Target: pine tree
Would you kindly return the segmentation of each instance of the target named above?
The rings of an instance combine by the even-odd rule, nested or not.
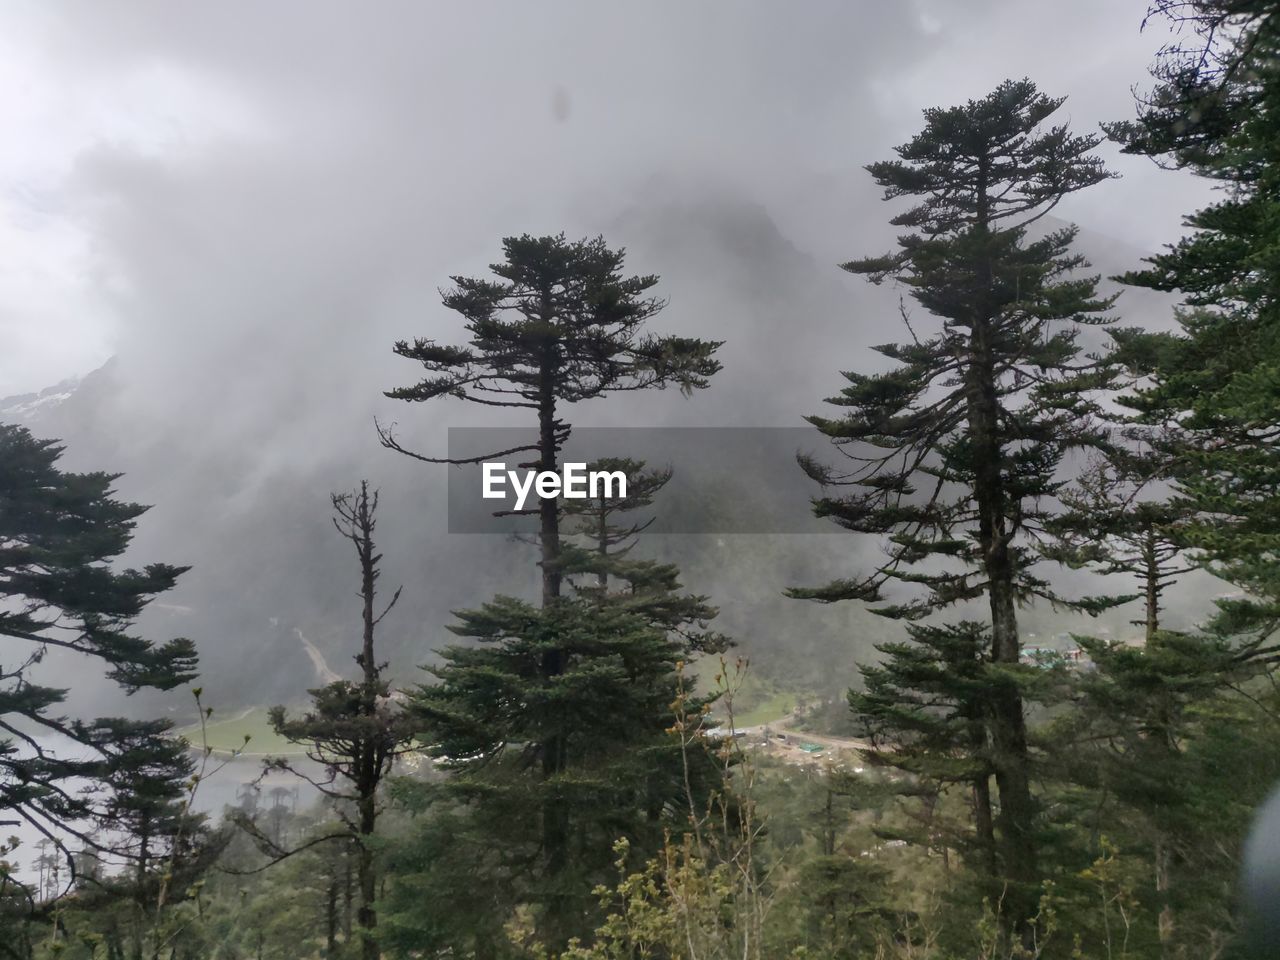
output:
[[[1156,87],[1140,98],[1138,120],[1106,126],[1126,151],[1204,175],[1224,187],[1216,201],[1185,220],[1194,231],[1119,280],[1183,296],[1176,334],[1116,330],[1117,358],[1141,384],[1122,399],[1148,437],[1173,496],[1156,506],[1155,527],[1174,530],[1170,545],[1191,548],[1191,558],[1244,589],[1246,598],[1226,602],[1205,633],[1183,635],[1148,622],[1148,644],[1143,652],[1086,641],[1098,672],[1081,678],[1080,696],[1062,738],[1075,743],[1067,779],[1086,790],[1077,810],[1106,811],[1105,829],[1148,865],[1152,950],[1165,957],[1209,955],[1229,949],[1235,864],[1231,862],[1249,814],[1276,774],[1274,693],[1257,675],[1274,669],[1276,624],[1280,622],[1280,461],[1276,443],[1280,409],[1280,315],[1275,311],[1280,280],[1275,253],[1280,231],[1280,6],[1269,0],[1255,2],[1155,0],[1148,14],[1179,26],[1179,39],[1162,50],[1153,69]],[[1133,533],[1141,512],[1123,523]]]
[[[1188,4],[1157,0],[1148,14],[1179,26],[1179,40],[1162,49],[1152,70],[1157,86],[1140,98],[1138,120],[1108,125],[1107,131],[1130,152],[1197,173],[1222,187],[1216,201],[1184,219],[1191,233],[1119,280],[1183,296],[1176,334],[1119,333],[1120,357],[1146,381],[1125,400],[1139,422],[1150,426],[1169,465],[1175,503],[1189,515],[1182,538],[1215,574],[1243,589],[1244,597],[1223,602],[1207,637],[1162,636],[1158,655],[1136,664],[1120,662],[1115,682],[1137,675],[1141,725],[1158,731],[1124,755],[1165,748],[1132,779],[1140,786],[1153,777],[1165,790],[1132,801],[1133,816],[1152,826],[1163,847],[1156,855],[1156,871],[1172,878],[1161,892],[1161,917],[1185,932],[1188,911],[1217,906],[1217,941],[1229,924],[1231,872],[1215,861],[1215,851],[1233,850],[1243,836],[1244,819],[1227,815],[1229,809],[1262,800],[1254,776],[1266,768],[1267,750],[1255,745],[1249,762],[1233,769],[1219,762],[1210,775],[1191,761],[1198,742],[1215,728],[1210,718],[1232,717],[1215,725],[1242,743],[1275,728],[1270,695],[1258,672],[1274,685],[1276,625],[1280,622],[1280,447],[1280,315],[1277,310],[1280,276],[1276,252],[1280,239],[1280,8],[1273,0],[1194,0]],[[1200,817],[1214,822],[1212,841],[1192,828]],[[1161,924],[1162,946],[1186,940]],[[1207,797],[1227,801],[1213,814],[1203,804]],[[1166,744],[1170,735],[1179,737],[1178,750]]]
[[[1276,653],[1267,640],[1280,620],[1280,378],[1280,173],[1280,7],[1269,0],[1196,0],[1186,3],[1158,0],[1148,15],[1165,17],[1183,28],[1180,41],[1163,49],[1153,70],[1157,86],[1141,100],[1138,120],[1110,125],[1107,130],[1130,153],[1149,155],[1216,181],[1224,188],[1219,200],[1186,218],[1192,233],[1120,280],[1183,295],[1185,304],[1176,336],[1117,332],[1125,361],[1152,380],[1127,400],[1142,421],[1163,429],[1162,446],[1178,469],[1175,474],[1177,497],[1195,517],[1187,527],[1187,540],[1220,576],[1242,587],[1249,597],[1226,606],[1223,627],[1252,637],[1260,655]]]
[[[934,793],[954,784],[966,784],[971,794],[973,820],[970,831],[942,839],[971,858],[989,881],[998,875],[991,782],[994,772],[987,747],[987,701],[992,681],[987,669],[991,648],[990,629],[984,624],[968,621],[950,625],[907,624],[910,642],[892,642],[875,646],[884,659],[881,663],[860,666],[864,689],[849,691],[849,705],[874,748],[865,753],[871,763],[900,769],[913,777],[904,789],[919,794],[923,783]],[[911,839],[929,846],[934,842],[931,830]]]
[[[1045,555],[1073,567],[1089,567],[1103,574],[1126,574],[1138,581],[1138,595],[1117,597],[1117,601],[1143,600],[1143,617],[1130,622],[1143,628],[1145,640],[1153,643],[1161,628],[1162,598],[1169,588],[1199,565],[1187,557],[1186,528],[1193,519],[1185,500],[1152,497],[1146,479],[1169,476],[1171,467],[1156,463],[1157,457],[1118,449],[1107,459],[1097,461],[1059,495],[1065,510],[1045,525],[1057,541],[1045,546]]]
[[[641,333],[644,324],[665,306],[665,301],[644,294],[658,282],[654,275],[622,277],[623,251],[611,251],[600,238],[569,243],[564,236],[505,238],[505,262],[490,265],[498,280],[453,277],[456,288],[444,295],[443,304],[461,315],[472,338],[468,346],[446,346],[427,339],[395,343],[395,354],[421,363],[429,375],[414,386],[387,391],[388,397],[417,403],[448,396],[491,407],[534,410],[538,435],[534,442],[464,461],[425,457],[401,446],[390,428],[378,427],[383,445],[423,461],[436,463],[483,462],[518,453],[536,453],[532,466],[539,471],[555,472],[571,427],[559,416],[565,406],[617,393],[677,385],[685,393],[704,388],[721,365],[712,357],[720,342]],[[560,596],[560,510],[556,500],[543,497],[535,511],[539,515],[543,605]],[[554,672],[554,654],[547,665]]]
[[[580,500],[564,499],[561,512],[571,520],[567,533],[582,538],[593,555],[590,562],[596,569],[597,585],[603,590],[607,588],[611,569],[631,552],[641,532],[652,524],[654,517],[619,523],[619,519],[652,505],[655,496],[671,480],[673,469],[648,470],[643,462],[628,458],[606,458],[587,464],[587,471],[621,472],[627,479],[626,496],[608,496],[604,487],[600,486],[597,497]]]
[[[672,628],[704,605],[700,598],[679,600],[679,611],[660,614],[656,601],[675,592],[674,569],[645,568],[651,582],[660,575],[667,587],[643,592],[643,603],[602,602],[600,579],[622,574],[619,557],[600,562],[562,542],[562,502],[544,497],[536,507],[542,588],[540,606],[502,595],[477,610],[461,612],[452,631],[474,642],[441,651],[442,664],[432,670],[438,682],[421,688],[414,699],[439,757],[453,769],[452,795],[466,797],[473,816],[483,823],[503,869],[515,878],[514,901],[534,904],[541,941],[558,949],[574,933],[590,933],[587,910],[600,854],[607,861],[613,840],[645,823],[660,824],[671,797],[653,793],[653,779],[643,769],[652,752],[666,753],[677,662],[688,652]],[[622,276],[623,252],[610,250],[601,238],[570,243],[561,237],[525,237],[504,239],[504,262],[492,265],[495,280],[457,277],[443,304],[462,315],[472,339],[467,346],[443,346],[428,340],[396,343],[395,353],[421,363],[430,375],[415,386],[389,391],[387,396],[413,402],[453,397],[488,406],[532,411],[538,431],[534,441],[466,462],[488,461],[519,453],[533,456],[527,466],[554,473],[571,426],[561,418],[566,406],[606,395],[676,385],[686,392],[705,387],[720,365],[712,356],[720,343],[642,332],[665,302],[648,295],[656,276]],[[597,595],[564,593],[569,572],[595,578]],[[378,427],[384,445],[428,462],[442,462],[405,449],[386,428]]]
[[[360,651],[354,658],[362,673],[358,682],[341,680],[311,691],[312,706],[303,716],[292,719],[280,705],[271,709],[270,720],[275,732],[306,747],[308,757],[323,766],[328,778],[319,781],[302,772],[333,804],[356,854],[359,903],[357,914],[363,960],[377,960],[381,953],[376,938],[377,871],[374,846],[381,801],[380,790],[397,756],[409,751],[417,725],[392,698],[384,664],[378,661],[375,643],[376,628],[399,599],[399,588],[381,612],[377,610],[377,584],[381,557],[374,543],[379,495],[363,480],[356,492],[332,495],[334,528],[354,546],[359,561],[362,634]],[[299,773],[286,760],[276,764]]]
[[[608,497],[602,486],[597,497],[561,501],[568,539],[562,546],[562,566],[578,594],[622,606],[652,624],[678,636],[685,650],[691,653],[721,653],[731,644],[727,637],[707,628],[718,613],[705,596],[682,593],[679,569],[673,564],[630,556],[642,533],[656,518],[632,518],[635,513],[648,507],[674,474],[670,467],[650,471],[644,462],[628,458],[606,458],[587,464],[588,471],[620,472],[627,477],[627,496]]]
[[[208,828],[205,815],[191,809],[201,770],[193,758],[189,742],[170,735],[168,721],[135,722],[111,717],[94,722],[114,743],[118,758],[108,776],[97,838],[76,856],[89,873],[77,868],[74,904],[96,921],[104,916],[121,941],[129,942],[132,956],[158,958],[177,949],[190,925],[191,901],[198,897],[201,884],[226,847],[227,834]],[[56,926],[59,921],[56,906],[50,913]],[[101,856],[104,843],[109,845],[110,857]]]
[[[1233,929],[1236,854],[1254,806],[1262,801],[1280,770],[1280,753],[1276,749],[1276,695],[1265,687],[1249,689],[1254,667],[1229,638],[1162,630],[1143,647],[1081,638],[1094,668],[1076,675],[1071,704],[1043,733],[1047,748],[1046,779],[1056,782],[1054,818],[1063,858],[1083,866],[1100,854],[1099,837],[1106,837],[1130,865],[1142,906],[1130,945],[1136,954],[1172,958],[1220,954]],[[1085,904],[1082,913],[1092,914],[1097,891],[1086,890],[1075,893]]]
[[[940,325],[936,333],[920,332],[902,307],[912,341],[875,348],[897,365],[882,374],[845,373],[850,384],[832,402],[844,415],[807,418],[850,458],[848,470],[831,469],[806,456],[801,466],[829,490],[815,502],[816,512],[853,531],[887,538],[888,557],[869,574],[790,594],[824,602],[862,600],[884,615],[913,620],[954,604],[984,599],[989,608],[991,680],[983,705],[990,762],[998,788],[997,827],[1001,872],[1011,886],[1004,904],[1010,925],[1024,940],[1030,937],[1039,877],[1023,697],[1018,681],[1017,606],[1037,598],[1097,611],[1109,600],[1061,598],[1033,569],[1037,557],[1028,543],[1042,532],[1061,482],[1057,471],[1070,451],[1106,443],[1090,393],[1108,384],[1109,369],[1083,354],[1076,340],[1080,324],[1101,324],[1112,301],[1095,294],[1095,277],[1079,275],[1086,261],[1070,251],[1075,228],[1058,228],[1032,240],[1026,229],[1069,195],[1109,176],[1092,152],[1099,138],[1071,135],[1065,126],[1043,126],[1064,100],[1041,95],[1029,80],[1005,82],[989,96],[956,108],[926,110],[924,131],[898,149],[899,158],[867,167],[888,198],[913,197],[917,204],[891,221],[908,229],[891,255],[846,263],[843,268],[877,282],[896,279]],[[881,589],[894,580],[913,589],[901,602],[888,603]]]
[[[119,474],[64,472],[57,464],[64,450],[56,441],[35,439],[26,428],[0,424],[0,636],[7,638],[12,656],[0,669],[0,814],[10,814],[56,843],[75,874],[68,839],[95,850],[102,846],[87,829],[137,826],[138,817],[166,820],[172,812],[172,794],[191,772],[184,751],[167,742],[169,722],[112,718],[94,721],[60,715],[68,690],[41,684],[31,676],[50,650],[94,660],[128,694],[147,688],[168,690],[195,677],[195,646],[187,639],[176,639],[158,645],[131,634],[132,623],[152,597],[171,588],[186,568],[162,564],[117,571],[110,564],[124,552],[144,507],[116,499],[111,488]],[[72,787],[78,779],[98,785],[96,793]]]
[[[119,748],[120,765],[110,773],[111,790],[100,825],[103,829],[123,831],[116,850],[123,846],[128,852],[135,884],[131,894],[142,904],[155,901],[162,871],[176,854],[191,853],[200,842],[205,816],[188,812],[186,802],[197,767],[184,739],[165,736],[169,728],[165,721],[153,721],[141,726],[115,718],[95,721]]]

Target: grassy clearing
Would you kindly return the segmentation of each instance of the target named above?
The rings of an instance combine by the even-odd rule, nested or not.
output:
[[[785,689],[768,679],[749,671],[740,680],[734,694],[734,723],[737,728],[752,727],[775,722],[790,716],[799,702],[800,696],[796,691]],[[692,664],[689,672],[696,681],[696,691],[707,692],[717,689],[715,678],[720,669],[719,660],[714,658],[702,658]],[[713,716],[722,723],[728,719],[722,702],[713,707]]]
[[[302,748],[277,735],[271,728],[267,716],[267,709],[259,707],[233,713],[224,719],[219,719],[217,712],[207,723],[205,733],[205,742],[219,754],[242,749],[246,755],[263,755],[284,756],[299,755],[303,752]],[[174,731],[184,737],[198,750],[201,745],[201,731],[198,723]],[[246,744],[245,736],[250,738]]]
[[[798,699],[794,693],[787,691],[776,691],[765,700],[745,711],[739,709],[735,711],[735,727],[740,728],[752,727],[775,722],[790,716],[795,709]]]
[[[304,752],[302,748],[277,735],[270,727],[265,706],[241,710],[234,710],[222,715],[216,712],[206,725],[205,741],[218,755],[241,749],[246,756],[299,756]],[[783,689],[771,681],[747,672],[735,694],[735,725],[740,728],[772,723],[791,715],[799,699],[795,691]],[[715,676],[719,669],[718,659],[703,658],[689,665],[689,676],[696,681],[696,690],[702,693],[716,688]],[[176,729],[175,733],[187,739],[196,750],[201,746],[201,732],[198,723]],[[712,712],[717,722],[722,723],[727,719],[723,707],[718,705]]]

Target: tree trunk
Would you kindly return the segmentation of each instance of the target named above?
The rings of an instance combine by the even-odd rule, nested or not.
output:
[[[376,911],[373,905],[376,899],[376,877],[373,853],[366,840],[373,835],[374,817],[371,803],[368,812],[361,810],[361,840],[358,847],[357,873],[360,900],[357,912],[357,923],[360,929],[362,960],[378,960],[380,953],[375,934],[377,923]]]
[[[542,841],[545,870],[544,889],[546,896],[543,924],[545,944],[554,950],[565,947],[571,927],[570,909],[559,889],[559,880],[568,866],[569,817],[564,803],[553,788],[547,794],[542,811]],[[553,606],[561,596],[559,504],[553,497],[539,501],[543,609]],[[558,467],[559,427],[556,417],[555,381],[557,372],[555,358],[549,347],[540,372],[539,403],[539,469],[546,471],[556,471]],[[542,774],[544,782],[553,780],[563,773],[567,765],[566,748],[563,735],[557,733],[547,737],[542,744]],[[565,670],[564,651],[552,648],[542,655],[543,678],[550,681]]]
[[[538,417],[539,421],[538,466],[541,471],[557,471],[559,440],[556,413],[555,378],[555,359],[548,348],[540,373]],[[560,596],[562,579],[558,564],[560,548],[559,525],[559,504],[553,497],[539,500],[541,565],[542,569],[542,597],[544,606],[549,605]]]
[[[343,864],[343,920],[342,925],[344,942],[349,944],[351,937],[353,896],[350,848],[344,851]]]
[[[1162,837],[1158,836],[1155,845],[1155,884],[1160,911],[1158,915],[1158,933],[1162,959],[1167,960],[1172,957],[1172,945],[1174,930],[1174,912],[1171,903],[1169,877],[1169,853]]]
[[[598,505],[599,509],[597,532],[597,552],[601,562],[601,567],[597,575],[597,584],[603,592],[608,586],[608,573],[606,567],[608,556],[608,517],[605,500],[602,495]]]
[[[995,778],[999,792],[999,843],[1004,874],[1009,884],[1003,900],[1008,912],[1006,926],[1025,946],[1030,947],[1037,904],[1036,888],[1038,876],[1033,830],[1035,810],[1030,788],[1029,761],[1023,701],[1015,684],[1002,681],[991,693],[991,729]],[[993,632],[993,662],[1000,664],[1018,664],[1020,649],[1013,591],[1014,573],[1005,538],[1003,516],[996,516],[987,569],[991,581],[990,598]]]
[[[360,930],[362,960],[378,960],[380,953],[374,934],[377,923],[376,912],[373,905],[376,899],[376,873],[370,841],[376,831],[377,811],[376,803],[383,762],[382,746],[376,732],[371,732],[358,743],[356,761],[356,790],[359,819],[356,845],[359,900],[356,919]],[[362,572],[363,640],[360,659],[364,678],[360,707],[365,718],[376,718],[379,671],[374,648],[376,559],[374,555],[373,523],[366,481],[362,481],[360,498],[357,506],[358,542]]]
[[[330,874],[326,902],[326,957],[335,960],[337,955],[338,911],[337,907],[339,890],[338,873],[335,868]]]
[[[991,789],[991,775],[988,758],[989,752],[987,729],[987,712],[980,703],[971,705],[970,722],[970,746],[973,754],[983,765],[983,770],[972,782],[975,833],[979,844],[982,868],[990,881],[994,882],[998,875],[998,859],[994,825]]]
[[[1014,591],[1016,572],[1010,545],[1013,536],[1002,470],[1003,447],[1000,432],[1000,405],[992,345],[994,310],[979,302],[974,304],[966,387],[968,427],[974,458],[974,493],[979,522],[979,544],[987,580],[992,632],[992,662],[1010,665],[1019,663],[1020,647]],[[1034,806],[1030,790],[1029,763],[1023,702],[1017,686],[1002,680],[992,689],[988,705],[993,767],[999,795],[999,844],[1004,875],[1009,885],[1003,899],[1002,925],[1026,946],[1031,943],[1036,905],[1037,866],[1033,832]],[[978,233],[989,237],[985,190],[981,190]],[[982,283],[994,282],[994,267],[988,256]]]
[[[1157,554],[1156,533],[1154,524],[1150,524],[1147,529],[1143,550],[1143,558],[1146,569],[1145,574],[1145,642],[1148,647],[1152,645],[1159,628],[1159,616],[1160,568]]]
[[[989,774],[983,774],[973,782],[973,797],[975,816],[975,829],[981,852],[982,866],[988,877],[993,880],[998,876],[998,865]]]

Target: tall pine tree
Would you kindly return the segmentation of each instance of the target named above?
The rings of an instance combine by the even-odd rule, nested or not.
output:
[[[1271,658],[1277,651],[1268,641],[1280,623],[1280,401],[1280,109],[1280,6],[1270,0],[1157,0],[1149,15],[1169,19],[1182,28],[1179,41],[1163,49],[1153,68],[1157,86],[1140,101],[1138,120],[1107,126],[1129,153],[1148,155],[1213,180],[1224,188],[1219,200],[1186,218],[1193,232],[1121,279],[1145,287],[1182,294],[1186,305],[1174,336],[1118,331],[1122,357],[1151,381],[1127,400],[1142,421],[1163,429],[1162,442],[1174,465],[1177,495],[1192,516],[1186,538],[1222,577],[1244,588],[1247,598],[1226,606],[1223,626],[1239,634],[1251,633],[1255,649]]]
[[[587,933],[594,852],[610,850],[612,840],[660,814],[661,798],[638,799],[651,786],[638,759],[649,749],[663,749],[675,688],[675,664],[686,648],[651,607],[636,608],[564,592],[567,563],[578,573],[591,575],[582,550],[566,550],[562,540],[562,502],[550,497],[538,500],[541,605],[503,596],[460,616],[452,630],[476,643],[445,649],[435,684],[422,688],[416,700],[438,754],[454,768],[453,785],[491,830],[489,839],[506,869],[519,878],[515,898],[535,906],[541,941],[560,948],[573,933]],[[563,418],[566,406],[608,395],[674,385],[687,392],[703,388],[720,366],[713,356],[719,342],[644,333],[644,326],[665,304],[648,293],[658,278],[622,275],[623,252],[609,249],[601,238],[568,243],[563,236],[525,236],[504,239],[504,261],[491,266],[495,279],[457,277],[443,304],[462,315],[471,339],[466,346],[444,346],[428,340],[396,343],[395,353],[422,364],[429,375],[417,384],[387,394],[412,403],[451,397],[487,406],[530,411],[538,433],[529,443],[471,460],[476,463],[518,453],[531,455],[527,467],[555,472],[571,428]],[[422,460],[445,463],[408,450],[387,429],[379,428],[384,445]]]
[[[376,627],[398,601],[401,592],[398,588],[380,612],[377,608],[377,582],[380,577],[380,559],[374,540],[379,495],[364,481],[352,492],[332,495],[334,528],[353,545],[360,566],[361,645],[354,659],[361,672],[358,681],[339,680],[312,691],[311,708],[300,717],[290,717],[283,706],[275,706],[269,713],[274,732],[306,747],[308,757],[324,769],[326,776],[320,781],[282,760],[276,764],[306,778],[332,803],[344,828],[342,842],[350,842],[356,855],[359,904],[357,914],[363,960],[376,960],[381,955],[376,935],[377,864],[375,860],[376,831],[383,802],[381,789],[397,757],[410,749],[416,725],[392,697],[384,663],[379,662],[375,644]]]
[[[989,760],[998,790],[996,825],[1000,875],[1009,887],[1003,905],[1009,929],[1029,941],[1038,898],[1036,819],[1019,663],[1018,605],[1038,598],[1095,609],[1106,600],[1064,600],[1036,572],[1032,538],[1041,533],[1060,485],[1058,470],[1070,450],[1104,443],[1090,392],[1108,383],[1108,370],[1083,354],[1076,338],[1080,324],[1102,324],[1111,301],[1098,296],[1082,256],[1070,252],[1075,230],[1066,226],[1032,239],[1027,229],[1065,198],[1108,177],[1096,155],[1097,137],[1072,135],[1064,125],[1045,125],[1064,100],[1042,95],[1029,80],[1003,82],[991,95],[956,108],[926,110],[924,130],[898,150],[898,158],[867,167],[888,198],[911,197],[916,204],[891,222],[906,229],[894,254],[846,263],[843,268],[877,282],[897,280],[937,323],[927,331],[903,309],[912,340],[875,348],[896,365],[880,374],[845,373],[849,385],[830,401],[843,415],[807,418],[849,458],[849,468],[834,469],[802,457],[807,473],[827,488],[815,510],[853,531],[884,537],[888,556],[867,574],[791,595],[826,602],[860,599],[888,617],[914,619],[965,601],[985,601],[990,619],[989,679],[982,707]],[[911,591],[893,603],[881,591],[895,581]]]
[[[1149,627],[1145,652],[1089,643],[1098,671],[1083,680],[1070,736],[1079,741],[1070,779],[1089,789],[1087,805],[1108,797],[1118,809],[1104,827],[1150,865],[1151,938],[1162,957],[1224,955],[1231,951],[1235,857],[1249,814],[1276,775],[1274,678],[1275,632],[1280,622],[1280,461],[1277,451],[1280,417],[1280,260],[1280,5],[1271,0],[1155,0],[1147,16],[1178,26],[1178,38],[1161,51],[1153,68],[1156,85],[1139,99],[1138,119],[1106,127],[1126,151],[1194,172],[1223,186],[1219,199],[1185,219],[1192,232],[1119,280],[1183,296],[1176,333],[1116,330],[1117,356],[1141,384],[1122,399],[1152,444],[1173,494],[1154,517],[1195,560],[1242,588],[1243,596],[1226,601],[1204,634],[1182,634]]]

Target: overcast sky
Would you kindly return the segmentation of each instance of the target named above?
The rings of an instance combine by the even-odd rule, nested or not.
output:
[[[1146,67],[1167,34],[1139,29],[1146,0],[920,0],[820,2],[388,2],[10,2],[0,10],[0,118],[7,146],[0,154],[0,395],[33,390],[94,368],[110,355],[164,357],[175,384],[195,372],[292,358],[337,376],[361,320],[493,260],[498,236],[525,231],[592,233],[659,183],[732,190],[763,205],[796,248],[830,264],[868,251],[858,239],[878,193],[860,165],[883,157],[918,128],[920,109],[982,95],[1005,77],[1031,76],[1047,93],[1069,95],[1065,115],[1078,131],[1133,114],[1131,87],[1147,83]],[[1124,178],[1085,192],[1060,212],[1083,225],[1148,250],[1177,237],[1182,215],[1208,198],[1205,186],[1137,159],[1115,159]],[[328,331],[329,353],[305,345],[318,328]]]

